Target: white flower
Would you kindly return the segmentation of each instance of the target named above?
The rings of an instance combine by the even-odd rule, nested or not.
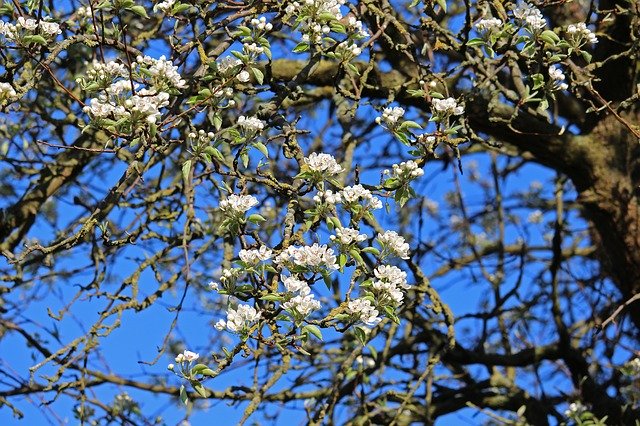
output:
[[[551,79],[552,85],[552,90],[566,90],[568,87],[568,85],[562,81],[564,81],[565,77],[564,73],[554,65],[549,67],[548,72]]]
[[[379,317],[379,313],[371,303],[369,300],[361,298],[349,301],[347,307],[347,312],[355,318],[355,319],[360,321],[369,326],[373,326],[380,322],[381,318]]]
[[[246,250],[244,249],[239,251],[239,256],[242,261],[248,264],[253,265],[257,264],[262,261],[269,260],[272,256],[272,250],[271,250],[264,246],[262,246],[258,249]]]
[[[174,88],[183,88],[187,86],[186,82],[177,71],[178,67],[176,66],[163,55],[159,59],[155,59],[149,56],[138,56],[134,65],[144,66],[152,76],[155,84],[160,86],[165,85]]]
[[[244,70],[240,72],[236,77],[238,80],[239,81],[245,83],[249,81],[250,79],[250,75],[248,71]]]
[[[579,402],[574,402],[576,403],[571,403],[568,408],[564,413],[566,417],[570,417],[570,418],[579,416],[581,414],[586,411],[587,411],[587,407],[582,404]]]
[[[267,23],[265,17],[260,17],[259,19],[255,18],[254,17],[251,21],[251,25],[260,31],[268,31],[272,30],[273,26],[271,23]]]
[[[334,157],[329,154],[323,153],[313,153],[304,158],[304,162],[309,168],[313,172],[324,178],[328,178],[340,174],[344,170],[337,162]]]
[[[528,215],[527,221],[532,224],[538,224],[542,222],[543,217],[543,213],[539,210],[535,210]]]
[[[228,212],[238,214],[242,214],[249,210],[253,207],[258,204],[258,200],[254,196],[248,195],[239,195],[233,194],[225,199],[220,201],[220,209],[224,212]]]
[[[184,352],[176,356],[175,361],[178,363],[188,362],[192,362],[198,359],[199,358],[199,354],[186,350],[184,350]]]
[[[135,95],[125,101],[125,106],[132,112],[145,117],[148,123],[155,123],[161,115],[159,109],[168,105],[170,96],[168,93],[164,92],[155,93],[155,91],[147,89],[142,89]]]
[[[339,193],[335,193],[329,189],[325,191],[320,191],[312,198],[316,203],[321,204],[335,205],[335,204],[340,202],[341,198]]]
[[[331,241],[335,242],[345,247],[365,241],[367,238],[367,234],[360,234],[359,230],[348,228],[336,228],[336,235],[332,235],[329,237]]]
[[[394,231],[387,231],[383,234],[378,234],[377,239],[383,249],[383,252],[388,253],[397,256],[403,259],[409,259],[409,252],[410,248],[408,243],[406,243],[404,238]]]
[[[340,191],[339,196],[340,202],[348,206],[355,204],[359,201],[363,201],[363,206],[367,209],[377,209],[382,208],[382,202],[377,197],[373,196],[371,192],[363,187],[363,186],[359,184],[349,187],[350,186],[345,187]]]
[[[153,9],[155,11],[159,10],[166,13],[170,12],[173,7],[174,3],[175,5],[176,0],[166,0],[156,4]]]
[[[404,295],[403,291],[411,287],[406,282],[407,273],[394,266],[388,265],[380,265],[374,271],[374,275],[377,279],[371,285],[377,295],[379,304],[386,305],[390,302],[395,306],[399,305],[403,301]]]
[[[421,176],[425,173],[418,165],[414,160],[410,160],[399,164],[393,164],[392,169],[392,173],[391,177],[399,180],[404,183]]]
[[[209,288],[214,291],[218,291],[219,289],[219,284],[217,283],[218,282],[210,281],[208,285]]]
[[[243,44],[243,49],[247,55],[248,55],[253,59],[257,58],[260,55],[264,52],[264,48],[260,46],[255,43],[247,43]]]
[[[290,246],[276,257],[275,262],[280,265],[287,266],[292,265],[304,267],[316,272],[323,268],[332,269],[338,269],[337,260],[333,250],[325,245],[320,245],[315,243],[311,246],[304,246],[300,247]]]
[[[281,275],[281,279],[287,291],[293,293],[299,292],[302,296],[310,293],[310,288],[306,281],[300,280],[295,278],[291,276],[287,277]]]
[[[529,26],[531,30],[535,31],[543,29],[546,25],[546,21],[540,10],[534,6],[524,3],[526,4],[521,4],[516,7],[513,12],[514,17]]]
[[[261,314],[256,309],[249,305],[244,305],[240,304],[236,309],[228,308],[227,313],[227,321],[220,320],[215,324],[215,328],[219,330],[226,328],[230,331],[237,333],[244,333],[256,322],[261,318]]]
[[[87,77],[92,80],[100,82],[109,81],[117,77],[128,77],[128,72],[126,66],[115,61],[111,61],[104,63],[94,60],[91,65],[91,68],[87,70]]]
[[[13,87],[10,83],[2,82],[0,84],[0,104],[4,103],[4,101],[8,101],[12,100],[17,97],[17,93]]]
[[[584,40],[590,44],[594,44],[598,42],[596,35],[592,31],[588,29],[585,23],[579,23],[577,24],[572,24],[567,27],[566,33],[570,36],[570,40],[574,42],[574,45],[578,46],[582,46]]]
[[[238,124],[242,130],[243,130],[247,133],[252,134],[257,133],[263,130],[266,123],[256,117],[238,116]]]
[[[313,294],[308,294],[306,295],[298,295],[292,298],[288,301],[282,304],[282,307],[296,316],[299,316],[303,318],[307,317],[310,313],[321,308],[320,302],[316,300]]]
[[[464,113],[464,108],[461,106],[459,106],[454,98],[449,97],[445,99],[438,99],[436,98],[432,99],[432,104],[433,108],[438,115],[443,116],[456,115],[460,115]]]
[[[58,23],[43,21],[45,20],[41,20],[39,24],[39,27],[42,32],[46,35],[50,37],[54,37],[57,35],[62,33],[62,32]]]
[[[237,67],[241,67],[242,63],[239,59],[232,56],[227,56],[222,58],[217,61],[217,68],[219,73],[223,75],[227,76],[233,73]]]
[[[475,24],[476,30],[480,32],[485,31],[490,32],[499,30],[503,23],[502,19],[494,18],[489,18],[487,19],[482,19]]]
[[[383,121],[388,127],[392,128],[396,126],[400,118],[404,117],[405,111],[402,107],[389,107],[384,109],[381,117],[377,117],[375,121],[379,124]]]

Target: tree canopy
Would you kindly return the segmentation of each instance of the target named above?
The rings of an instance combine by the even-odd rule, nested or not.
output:
[[[639,3],[629,0],[490,1],[374,0],[163,0],[3,1],[0,7],[0,322],[0,419],[23,419],[27,423],[122,425],[210,423],[397,425],[422,424],[639,424],[640,420],[640,162]]]

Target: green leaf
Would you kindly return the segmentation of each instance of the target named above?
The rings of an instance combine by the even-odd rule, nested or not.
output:
[[[363,252],[371,254],[377,257],[378,256],[380,255],[380,251],[377,248],[373,247],[367,247],[362,250]]]
[[[338,263],[341,269],[343,268],[347,261],[347,256],[343,253],[341,253],[338,258]]]
[[[446,14],[447,11],[447,0],[436,0],[436,2],[442,9]]]
[[[587,63],[590,63],[592,59],[592,55],[589,52],[585,51],[581,51],[581,54],[584,59]]]
[[[546,42],[553,45],[554,45],[561,40],[560,39],[558,35],[554,32],[550,30],[546,30],[541,33],[539,37]]]
[[[312,334],[317,338],[322,341],[323,339],[321,331],[317,326],[313,325],[307,325],[302,328],[302,332],[308,334]]]
[[[185,184],[189,182],[189,175],[192,163],[192,160],[187,160],[182,166],[182,173]]]
[[[262,216],[259,214],[252,214],[246,219],[249,221],[256,224],[266,221],[266,219]]]
[[[367,338],[367,332],[360,326],[355,326],[354,329],[354,333],[357,339],[364,345],[366,344]]]
[[[256,148],[267,158],[269,158],[269,155],[267,147],[262,143],[261,142],[257,142],[252,145]]]
[[[204,387],[200,382],[196,381],[192,381],[191,383],[194,389],[198,394],[204,398],[208,398],[208,393]]]
[[[208,366],[204,364],[198,364],[193,367],[192,366],[191,372],[193,375],[198,374],[202,371],[208,368]]]
[[[306,43],[302,42],[297,45],[296,46],[293,50],[294,53],[301,53],[306,51],[309,50],[309,45]]]
[[[363,264],[364,264],[364,262],[360,254],[358,249],[354,248],[350,250],[349,253],[358,263]]]
[[[46,39],[43,36],[39,35],[27,35],[22,38],[22,41],[27,44],[33,43],[36,44],[42,45],[46,45],[47,43]]]
[[[274,302],[283,300],[283,296],[276,294],[268,294],[266,295],[261,297],[260,300],[264,300]]]
[[[473,46],[484,45],[485,43],[485,41],[483,39],[479,38],[471,38],[466,44],[471,47]]]
[[[252,67],[251,70],[258,84],[262,85],[264,80],[264,75],[262,71],[257,68]]]
[[[208,368],[201,371],[200,370],[200,374],[205,375],[203,376],[208,376],[213,377],[217,375],[217,373],[213,370]]]
[[[187,405],[189,400],[188,399],[188,395],[184,385],[181,385],[180,390],[179,398],[183,404]]]
[[[144,6],[140,5],[136,5],[128,8],[126,9],[140,16],[145,18],[149,18],[149,17]]]

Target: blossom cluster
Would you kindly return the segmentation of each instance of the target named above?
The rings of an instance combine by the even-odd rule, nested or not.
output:
[[[239,304],[236,309],[229,307],[227,311],[227,320],[220,319],[215,325],[215,328],[220,331],[224,330],[225,328],[232,332],[237,333],[242,335],[246,335],[251,327],[261,318],[261,313],[251,306],[246,304]]]
[[[548,71],[551,82],[551,90],[565,90],[569,87],[565,82],[564,84],[565,77],[564,73],[554,65],[550,66]]]
[[[454,98],[449,97],[445,99],[441,99],[435,98],[432,101],[432,109],[434,116],[440,118],[447,117],[453,115],[462,115],[464,112],[464,107],[458,104]]]
[[[292,315],[297,322],[305,318],[314,311],[321,309],[321,303],[317,300],[315,300],[315,295],[311,293],[311,289],[307,283],[294,277],[285,277],[281,277],[286,290],[293,295],[287,301],[282,304],[282,307]]]
[[[405,239],[396,232],[387,230],[384,234],[377,234],[377,240],[382,247],[381,258],[383,258],[389,255],[398,257],[402,259],[409,259],[409,244],[405,242]]]
[[[400,182],[405,183],[417,178],[423,175],[424,171],[420,168],[416,162],[412,160],[408,160],[408,161],[397,164],[393,164],[391,171],[385,169],[384,174],[388,174],[392,179],[396,179]]]
[[[344,170],[342,166],[340,166],[332,155],[324,153],[315,153],[315,152],[304,158],[304,162],[312,173],[312,178],[319,180],[333,177],[343,172]]]
[[[496,18],[485,18],[487,19],[482,19],[475,24],[476,31],[491,33],[500,30],[503,25],[503,20]]]
[[[546,21],[540,10],[536,7],[532,5],[525,3],[526,4],[521,4],[514,8],[513,13],[514,17],[529,29],[533,33],[540,31],[546,27]]]
[[[0,32],[6,39],[14,41],[22,40],[26,42],[38,42],[37,39],[31,38],[25,38],[30,36],[39,35],[47,39],[51,40],[63,32],[62,31],[59,24],[51,21],[51,18],[47,16],[38,19],[20,16],[17,19],[15,24],[0,21]]]
[[[249,249],[251,250],[244,249],[240,250],[239,254],[239,258],[247,265],[256,265],[261,262],[271,259],[273,253],[270,249],[265,246],[260,246],[260,249]]]
[[[382,320],[379,316],[379,312],[368,298],[358,298],[348,302],[347,307],[347,313],[356,321],[360,321],[369,326],[374,326]]]
[[[338,269],[337,260],[333,250],[326,245],[320,245],[315,242],[312,246],[290,246],[276,257],[274,261],[278,265],[286,267],[290,269],[297,267],[301,267],[312,272],[320,272],[324,270],[333,270]]]
[[[388,128],[393,128],[397,126],[398,122],[405,114],[405,110],[401,107],[388,107],[383,110],[383,113],[381,117],[376,117],[375,121],[379,124],[383,121]]]
[[[372,282],[371,287],[376,296],[377,301],[380,306],[397,306],[402,303],[404,296],[403,290],[411,288],[407,283],[407,274],[396,266],[386,265],[380,265],[374,271],[374,275],[377,279]]]
[[[357,243],[362,242],[367,240],[367,234],[361,234],[359,230],[350,228],[337,228],[335,231],[336,235],[332,235],[329,237],[331,241],[335,243],[339,246],[343,248],[343,250],[347,249]]]
[[[250,195],[242,195],[230,194],[227,198],[220,201],[219,207],[221,211],[231,214],[235,216],[242,215],[253,207],[258,204],[258,200],[254,196]]]
[[[2,105],[6,102],[10,102],[11,101],[17,97],[17,93],[13,87],[10,83],[2,82],[0,84],[0,105]]]
[[[344,187],[336,196],[339,197],[340,202],[348,208],[351,208],[358,203],[367,210],[382,209],[382,202],[376,197],[370,191],[359,184],[356,185]]]
[[[238,116],[238,125],[243,131],[247,135],[254,135],[260,132],[264,129],[266,123],[256,117]]]
[[[157,59],[146,56],[138,56],[131,66],[131,70],[116,61],[111,61],[104,63],[95,60],[84,76],[76,80],[86,92],[98,92],[97,97],[91,98],[83,110],[95,121],[111,120],[114,126],[121,126],[117,129],[132,131],[139,125],[155,124],[162,115],[160,110],[169,105],[170,93],[177,93],[177,90],[186,87],[186,82],[179,74],[175,65],[164,56]]]
[[[348,61],[362,54],[361,48],[356,45],[355,41],[368,37],[368,33],[361,21],[350,15],[343,19],[341,8],[347,0],[300,0],[289,3],[285,9],[285,20],[294,21],[292,25],[302,33],[302,43],[303,47],[300,51],[308,49],[308,44],[321,45],[326,41],[333,40],[330,33],[334,32],[347,35],[346,40],[336,41],[335,48],[332,52],[328,52],[328,56]]]
[[[572,24],[567,27],[566,33],[571,44],[575,47],[579,47],[586,43],[594,44],[598,42],[597,36],[590,30],[587,27],[585,23],[580,23],[576,24]]]

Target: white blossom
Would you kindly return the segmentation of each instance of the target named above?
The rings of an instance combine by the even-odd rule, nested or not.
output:
[[[367,240],[367,234],[360,234],[360,231],[356,229],[346,228],[337,228],[335,231],[337,235],[330,235],[330,240],[345,247]]]
[[[261,318],[261,314],[256,309],[249,305],[243,304],[239,304],[236,309],[229,307],[227,311],[227,320],[220,320],[215,324],[215,328],[221,331],[225,328],[234,333],[244,333],[256,322]]]
[[[16,98],[17,97],[17,93],[11,84],[6,82],[0,82],[0,104],[4,103],[6,101],[10,101]]]
[[[231,56],[225,56],[217,61],[217,68],[219,73],[225,76],[228,76],[235,72],[237,68],[243,65],[241,60],[235,57]]]
[[[542,222],[543,217],[543,213],[539,210],[535,210],[528,215],[527,222],[531,223],[532,224],[538,224]]]
[[[564,81],[565,77],[564,73],[554,65],[551,65],[548,70],[549,76],[551,80],[553,90],[567,90],[568,86]]]
[[[392,165],[391,177],[399,180],[403,182],[406,182],[419,177],[423,175],[424,171],[420,168],[416,162],[412,160]],[[389,173],[388,169],[385,173]]]
[[[253,265],[257,264],[260,262],[270,259],[272,256],[272,250],[271,250],[265,246],[262,246],[258,249],[254,249],[248,250],[244,249],[239,251],[239,256],[242,261],[248,264]]]
[[[321,204],[335,205],[341,201],[340,193],[335,193],[329,189],[325,191],[320,191],[312,198],[316,203]]]
[[[388,127],[392,128],[396,126],[398,122],[405,114],[405,110],[401,107],[388,107],[383,110],[383,113],[381,117],[377,117],[375,121],[379,124],[383,121]]]
[[[274,28],[272,24],[267,22],[265,17],[261,17],[259,18],[253,18],[251,21],[251,25],[255,28],[260,31],[270,31]]]
[[[503,25],[503,20],[496,18],[488,18],[486,19],[482,19],[475,24],[476,30],[481,32],[484,31],[490,32],[499,30]]]
[[[173,65],[172,61],[165,59],[167,58],[163,55],[156,59],[149,56],[138,56],[132,65],[135,66],[137,65],[145,67],[151,75],[155,84],[160,86],[165,85],[174,88],[183,88],[187,86],[186,81],[181,76],[178,71],[178,66]]]
[[[578,416],[586,411],[587,411],[587,407],[582,404],[579,402],[575,402],[570,404],[568,408],[565,412],[565,416],[570,418]]]
[[[237,214],[243,214],[249,210],[253,207],[258,204],[258,200],[254,196],[250,195],[240,195],[232,194],[225,199],[220,201],[220,205],[219,206],[222,211],[225,212]]]
[[[304,158],[304,163],[308,166],[311,171],[316,173],[324,178],[328,178],[340,174],[344,169],[340,166],[332,155],[324,153],[315,153],[315,152]]]
[[[406,243],[404,238],[394,231],[387,231],[383,234],[378,233],[377,239],[383,249],[383,253],[388,253],[401,258],[402,259],[409,259],[409,252],[410,248],[408,243]]]
[[[568,26],[566,32],[569,36],[571,41],[573,41],[575,45],[579,46],[583,44],[582,42],[585,41],[591,44],[594,44],[598,42],[596,35],[589,29],[587,27],[585,23],[579,23],[577,24],[572,24]]]
[[[290,265],[294,265],[308,268],[313,271],[317,271],[323,268],[332,269],[338,269],[337,260],[333,250],[325,245],[321,245],[315,243],[311,246],[301,246],[303,247],[290,246],[276,257],[275,261],[277,264],[286,266]]]
[[[377,209],[382,208],[382,202],[369,191],[359,184],[357,185],[344,187],[340,192],[339,195],[340,202],[348,206],[350,206],[362,200],[362,205],[367,209]]]
[[[172,10],[174,3],[175,5],[176,0],[166,0],[156,4],[153,9],[155,11],[159,10],[166,13],[170,12]]]
[[[531,30],[536,31],[543,29],[546,25],[546,21],[540,10],[536,7],[526,3],[517,6],[513,11],[514,17],[531,28]]]
[[[306,281],[300,280],[292,276],[289,277],[281,276],[281,279],[287,291],[293,293],[298,293],[302,295],[310,294],[310,288]]]
[[[282,304],[282,307],[286,310],[293,313],[295,316],[299,316],[303,318],[308,316],[312,312],[321,308],[320,302],[316,300],[313,294],[307,294],[305,295],[299,295],[295,296],[288,301]]]
[[[264,129],[266,123],[256,117],[238,116],[238,124],[246,133],[250,133],[252,134],[260,132]]]
[[[406,281],[407,273],[394,266],[388,265],[380,265],[374,271],[374,275],[377,279],[372,282],[371,286],[377,295],[379,303],[385,305],[389,302],[396,306],[400,305],[402,303],[404,296],[403,290],[410,288]]]
[[[250,79],[250,75],[248,71],[244,70],[242,70],[236,77],[240,82],[245,83],[249,81]]]
[[[456,115],[460,115],[464,113],[464,108],[456,103],[458,102],[453,98],[450,97],[445,99],[440,99],[436,98],[432,99],[432,105],[434,110],[438,115],[443,116]]]
[[[360,321],[369,326],[373,326],[380,322],[379,312],[375,308],[368,299],[360,298],[349,301],[347,305],[347,313],[355,317],[355,319]]]
[[[198,359],[199,358],[199,354],[186,350],[185,349],[183,353],[177,355],[175,359],[175,362],[179,363],[188,362],[192,362]]]

